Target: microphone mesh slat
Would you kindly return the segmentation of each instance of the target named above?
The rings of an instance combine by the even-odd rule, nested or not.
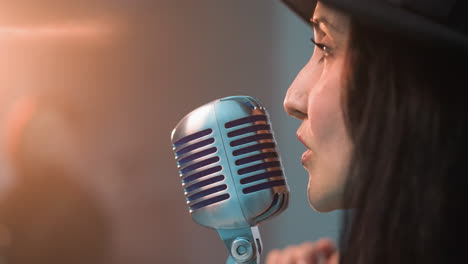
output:
[[[188,183],[205,176],[216,173],[222,170],[222,167],[220,166],[215,166],[217,167],[210,168],[190,175],[182,179],[184,184]]]
[[[233,156],[237,156],[248,153],[264,149],[274,149],[275,147],[275,143],[271,142],[267,142],[269,143],[262,143],[255,145],[247,147],[233,151]]]
[[[268,121],[266,115],[251,115],[253,116],[249,116],[235,120],[228,122],[225,124],[225,128],[230,128],[238,126],[249,123],[253,123],[257,121]]]
[[[180,139],[173,144],[175,148],[177,148],[184,144],[194,140],[208,135],[212,133],[214,131],[211,129],[206,129],[187,136]]]
[[[230,142],[230,146],[233,147],[234,147],[248,143],[258,141],[260,140],[273,139],[273,135],[270,133],[264,133],[262,134],[258,134],[251,136],[250,136],[236,140]]]
[[[252,132],[255,132],[263,130],[270,130],[270,125],[266,124],[259,124],[257,125],[249,126],[247,127],[232,131],[227,134],[229,138],[238,136]]]
[[[245,194],[247,194],[263,190],[272,188],[273,187],[282,186],[286,184],[285,180],[277,180],[273,181],[270,181],[256,185],[249,187],[243,189],[242,192]]]
[[[281,166],[279,161],[272,161],[270,162],[266,162],[258,164],[241,169],[238,170],[238,174],[241,175],[249,173],[256,171],[270,168],[274,168],[276,167],[280,168]]]
[[[230,195],[229,194],[225,194],[204,200],[200,202],[190,206],[190,210],[193,211],[207,206],[213,204],[217,203],[221,201],[226,200],[230,198]]]
[[[194,194],[187,197],[187,200],[191,202],[215,193],[220,192],[227,189],[227,185],[223,184],[223,185],[216,186],[200,192]]]
[[[193,144],[186,147],[176,152],[176,156],[179,157],[187,153],[200,148],[214,143],[215,141],[215,139],[214,138],[210,138]]]
[[[283,174],[282,170],[276,170],[274,171],[269,171],[258,174],[252,176],[246,177],[240,180],[241,185],[242,184],[246,184],[274,177],[283,176]]]
[[[214,147],[196,153],[181,159],[178,161],[178,165],[181,166],[182,166],[187,163],[199,158],[210,155],[211,154],[216,153],[217,149],[218,148]]]
[[[266,159],[271,158],[277,158],[278,156],[279,155],[275,152],[266,152],[259,154],[236,160],[235,163],[237,165],[242,165],[250,163],[257,161]]]
[[[203,187],[219,182],[224,180],[225,178],[225,176],[224,175],[221,175],[196,183],[186,187],[185,190],[188,193],[196,190]]]
[[[206,159],[188,166],[180,170],[181,173],[184,174],[188,173],[197,169],[216,163],[220,161],[220,158],[216,156],[208,159]]]

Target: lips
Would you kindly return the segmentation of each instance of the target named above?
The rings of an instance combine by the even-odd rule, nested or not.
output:
[[[312,153],[311,150],[308,150],[304,152],[301,159],[302,165],[304,166],[307,160]]]
[[[302,165],[304,166],[306,161],[310,156],[312,153],[311,149],[307,146],[305,142],[302,138],[299,133],[297,133],[297,137],[300,142],[307,148],[307,151],[304,152],[301,159]]]
[[[297,137],[300,142],[308,149],[310,150],[310,149],[300,135],[301,134],[297,134]]]

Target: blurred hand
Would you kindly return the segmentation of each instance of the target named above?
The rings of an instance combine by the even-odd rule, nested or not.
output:
[[[274,250],[270,252],[267,256],[266,260],[266,264],[339,264],[339,253],[336,248],[332,240],[324,238],[316,242],[306,242],[302,244],[295,246],[290,246],[282,250]]]

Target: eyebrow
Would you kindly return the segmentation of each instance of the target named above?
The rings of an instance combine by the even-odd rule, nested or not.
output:
[[[314,18],[313,16],[310,20],[314,28],[321,30],[323,32],[325,31],[319,26],[322,24],[330,28],[339,33],[340,33],[344,32],[339,27],[332,23],[325,17],[321,17]]]

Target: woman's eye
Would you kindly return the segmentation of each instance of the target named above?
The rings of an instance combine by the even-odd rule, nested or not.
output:
[[[326,57],[330,56],[331,52],[331,48],[326,45],[321,43],[316,42],[314,38],[311,38],[311,42],[317,47],[321,50],[323,51],[323,55],[320,59],[319,62],[322,62]]]

